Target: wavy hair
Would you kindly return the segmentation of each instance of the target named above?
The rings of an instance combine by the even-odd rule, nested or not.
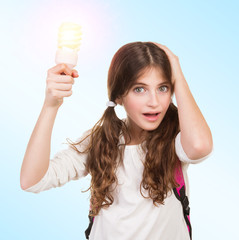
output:
[[[89,188],[91,191],[91,215],[96,216],[102,207],[108,207],[112,204],[114,200],[112,193],[117,184],[116,168],[122,163],[124,147],[128,144],[131,138],[125,121],[118,118],[113,107],[108,107],[99,121],[94,126],[86,137],[79,142],[69,144],[77,151],[83,153],[88,153],[87,158],[86,169],[91,176],[91,184]],[[143,148],[146,154],[142,181],[140,187],[142,196],[146,198],[151,198],[154,205],[160,204],[164,204],[164,200],[167,196],[168,192],[174,187],[178,186],[174,178],[174,172],[178,163],[175,151],[175,138],[179,130],[178,110],[176,106],[171,102],[163,119],[157,129],[147,132]],[[113,101],[125,95],[133,85],[137,79],[145,73],[149,68],[155,68],[159,70],[170,85],[171,95],[174,91],[174,87],[172,83],[172,74],[169,60],[165,52],[156,45],[150,42],[132,42],[121,47],[114,55],[109,68],[107,85],[109,100]],[[90,139],[84,151],[79,151],[75,146],[82,143],[86,138]],[[124,136],[127,140],[124,144],[120,144],[120,136]],[[148,191],[148,196],[143,195],[142,188]]]

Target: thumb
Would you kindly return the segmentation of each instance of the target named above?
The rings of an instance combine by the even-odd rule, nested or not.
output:
[[[78,70],[73,69],[72,72],[72,77],[75,78],[79,77],[79,75],[77,71]]]

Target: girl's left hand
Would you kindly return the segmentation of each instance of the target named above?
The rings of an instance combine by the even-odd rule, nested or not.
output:
[[[152,42],[153,43],[159,47],[160,48],[164,50],[167,55],[169,59],[172,71],[172,83],[174,84],[177,78],[185,77],[183,75],[183,73],[180,65],[178,56],[177,56],[164,45],[158,43]]]

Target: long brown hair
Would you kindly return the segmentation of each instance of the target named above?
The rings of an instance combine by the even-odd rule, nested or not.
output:
[[[86,138],[90,139],[83,153],[88,153],[87,158],[86,169],[91,176],[91,184],[89,188],[91,191],[91,212],[92,216],[97,215],[102,207],[108,207],[113,203],[114,199],[112,193],[114,189],[113,186],[117,186],[116,168],[122,163],[124,147],[128,142],[121,144],[119,140],[121,136],[128,137],[124,139],[130,140],[130,135],[126,123],[117,117],[114,108],[108,107],[101,118],[95,125],[88,136],[79,142],[70,144],[76,151],[81,152],[74,146],[82,143]],[[174,177],[174,172],[178,163],[175,152],[174,141],[176,136],[179,131],[179,124],[177,107],[171,102],[164,118],[157,129],[147,132],[145,143],[143,148],[146,154],[144,165],[143,177],[141,184],[141,193],[143,197],[152,199],[154,204],[164,204],[164,200],[171,189],[177,186]],[[114,101],[127,93],[136,80],[147,70],[153,67],[160,70],[170,85],[171,92],[173,95],[174,87],[171,80],[172,76],[171,68],[169,60],[165,52],[161,48],[150,42],[133,42],[122,46],[115,54],[112,60],[108,73],[108,81],[107,83],[109,100]],[[148,191],[148,196],[144,196],[142,192],[142,188]]]

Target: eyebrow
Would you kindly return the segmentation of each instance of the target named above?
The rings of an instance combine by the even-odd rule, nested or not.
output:
[[[134,82],[132,86],[139,85],[148,86],[148,85],[142,82],[135,82],[135,84]],[[158,86],[165,84],[169,85],[171,84],[167,81],[165,81],[160,83],[159,82]]]

